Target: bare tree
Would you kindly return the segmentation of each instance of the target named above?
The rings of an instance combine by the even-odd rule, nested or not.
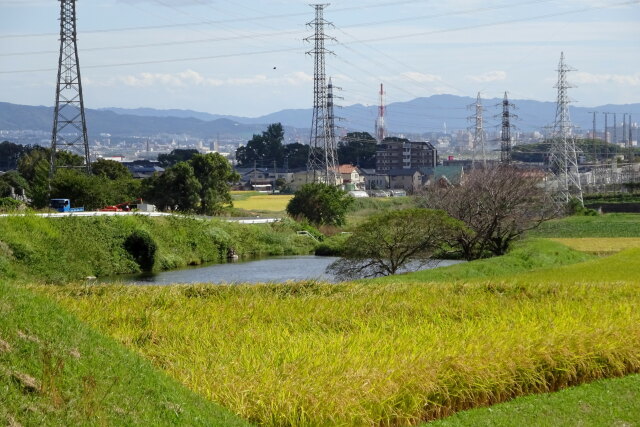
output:
[[[384,213],[374,216],[358,226],[346,242],[343,257],[330,265],[327,270],[342,279],[373,277],[396,274],[402,267],[406,267],[409,263],[416,269],[432,261],[432,255],[448,246],[448,239],[459,234],[464,225],[442,211],[414,208]]]
[[[421,206],[443,210],[453,217],[465,223],[470,231],[460,233],[455,237],[462,256],[468,260],[476,259],[490,254],[501,255],[507,251],[513,241],[527,231],[536,227],[543,222],[557,216],[558,210],[550,195],[546,192],[542,184],[543,175],[539,171],[518,169],[512,166],[501,165],[494,167],[475,169],[465,176],[460,185],[435,187],[428,189],[421,200]]]

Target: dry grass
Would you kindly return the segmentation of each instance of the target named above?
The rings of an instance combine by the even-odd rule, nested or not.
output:
[[[626,249],[635,248],[640,247],[640,238],[636,238],[628,237],[624,238],[620,237],[614,238],[551,238],[550,240],[560,243],[578,251],[595,254],[604,254],[606,255],[616,253]]]
[[[455,284],[412,283],[400,277],[393,283],[332,285],[313,283],[248,286],[98,287],[71,287],[41,288],[86,321],[144,355],[181,382],[253,422],[269,425],[406,425],[443,416],[462,409],[499,402],[523,394],[555,390],[573,384],[640,371],[640,248],[562,269],[525,275],[514,281]],[[603,269],[619,271],[611,281],[594,273]]]

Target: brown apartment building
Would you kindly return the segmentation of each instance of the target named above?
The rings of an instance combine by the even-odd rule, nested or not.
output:
[[[437,151],[431,143],[423,141],[416,142],[401,138],[392,137],[384,139],[382,143],[378,146],[376,153],[376,173],[387,173],[392,170],[405,169],[417,169],[425,167],[433,167],[437,165]]]

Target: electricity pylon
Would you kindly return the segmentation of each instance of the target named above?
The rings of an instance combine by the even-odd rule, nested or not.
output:
[[[508,164],[511,162],[511,153],[512,149],[511,138],[511,129],[512,127],[510,119],[518,117],[511,113],[511,109],[516,107],[514,104],[509,102],[507,92],[505,92],[502,104],[503,109],[502,116],[501,146],[501,163]]]
[[[568,203],[571,198],[576,198],[583,204],[582,190],[578,168],[575,140],[573,133],[573,126],[570,119],[568,107],[570,100],[567,91],[571,87],[567,81],[566,76],[569,71],[574,71],[564,63],[564,55],[562,52],[558,68],[558,82],[554,87],[558,88],[556,114],[552,135],[552,141],[549,158],[549,166],[556,179],[557,186],[558,203]]]
[[[50,176],[54,175],[56,167],[56,156],[58,150],[66,150],[83,157],[83,164],[76,167],[90,173],[90,157],[82,91],[81,79],[76,36],[76,13],[75,0],[59,0],[61,8],[60,17],[60,49],[56,90],[56,97],[51,147],[51,155]]]
[[[333,25],[323,18],[324,8],[330,4],[311,4],[315,9],[315,20],[306,24],[315,28],[315,34],[304,40],[309,41],[314,40],[314,48],[306,53],[314,56],[314,102],[310,140],[310,146],[307,167],[308,173],[312,173],[312,182],[323,182],[330,185],[335,185],[339,183],[338,179],[339,175],[337,160],[337,146],[329,112],[329,103],[328,88],[325,71],[325,55],[334,53],[325,48],[325,40],[336,40],[324,33],[325,27]]]
[[[472,166],[475,167],[477,152],[478,148],[481,148],[483,166],[486,167],[486,153],[483,120],[483,106],[480,92],[478,91],[476,103],[468,106],[470,108],[475,109],[475,115],[468,118],[471,121],[475,121],[474,132],[472,160]]]

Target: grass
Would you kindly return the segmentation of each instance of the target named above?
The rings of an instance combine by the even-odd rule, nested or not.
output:
[[[385,283],[351,283],[336,285],[313,283],[248,286],[217,286],[129,287],[113,286],[40,288],[85,321],[145,356],[188,387],[254,422],[270,425],[336,425],[410,424],[442,417],[470,407],[497,403],[524,394],[546,392],[602,378],[640,372],[640,249],[630,249],[611,256],[556,268],[546,268],[504,279],[498,269],[492,280],[451,283],[448,279],[436,285],[403,275]],[[547,249],[559,244],[548,241]]]
[[[598,216],[575,216],[546,222],[536,229],[531,231],[528,235],[532,237],[577,238],[590,237],[640,237],[640,214],[607,214]]]
[[[561,426],[636,426],[640,417],[640,375],[632,375],[622,378],[602,380],[548,394],[521,397],[509,402],[489,407],[460,412],[448,418],[425,425],[424,427],[477,426]]]
[[[563,244],[545,239],[532,239],[522,242],[517,242],[516,246],[505,256],[478,260],[473,262],[457,264],[451,266],[426,270],[395,276],[383,277],[371,280],[378,283],[391,283],[399,281],[408,282],[447,282],[489,279],[496,279],[507,280],[517,274],[544,269],[555,268],[565,265],[583,262],[595,258],[591,255],[579,252],[570,248]]]
[[[622,238],[618,237],[602,238],[586,238],[551,238],[550,240],[554,241],[576,250],[583,252],[601,255],[609,255],[626,249],[640,247],[640,238]]]
[[[240,426],[247,424],[228,411],[196,394],[153,367],[151,363],[84,324],[52,302],[25,289],[2,282],[0,286],[0,390],[0,424],[9,426],[30,425],[218,425]]]
[[[153,265],[153,270],[163,270],[215,261],[224,261],[230,247],[241,256],[306,254],[312,252],[315,244],[307,238],[296,235],[297,226],[290,220],[272,224],[246,225],[181,217],[165,217],[155,218],[140,216],[114,217],[83,217],[45,218],[33,216],[0,217],[0,272],[9,277],[27,275],[51,283],[62,283],[91,276],[103,277],[117,274],[138,272],[141,268],[124,246],[125,239],[136,230],[147,232],[158,246]]]
[[[415,199],[411,197],[390,197],[386,198],[356,198],[347,217],[349,226],[354,226],[364,221],[374,214],[385,212],[390,210],[394,210],[412,208],[416,207]]]

